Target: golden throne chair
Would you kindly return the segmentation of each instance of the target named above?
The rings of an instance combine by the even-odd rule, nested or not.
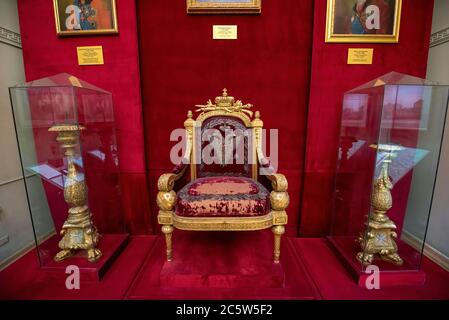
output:
[[[184,124],[186,131],[186,150],[181,163],[176,166],[171,173],[162,174],[158,181],[157,203],[159,207],[158,223],[162,225],[162,232],[165,236],[167,261],[173,260],[172,237],[174,229],[197,231],[255,231],[271,228],[274,235],[274,262],[279,263],[281,238],[287,223],[286,209],[289,203],[288,184],[284,175],[275,172],[262,151],[262,130],[263,124],[258,111],[253,115],[250,104],[243,104],[227,94],[224,88],[222,96],[216,97],[215,102],[208,101],[206,105],[197,105],[198,116],[194,121],[192,112],[188,110],[188,117]],[[214,147],[221,151],[213,155],[217,161],[203,161],[202,152],[214,143],[219,143]],[[226,140],[226,133],[228,129],[238,133],[247,132],[240,136],[240,144],[235,143],[236,139]],[[183,186],[176,186],[179,191],[175,193],[175,184],[180,182],[190,166],[190,182]],[[263,179],[269,187],[271,183],[271,193],[262,183]]]

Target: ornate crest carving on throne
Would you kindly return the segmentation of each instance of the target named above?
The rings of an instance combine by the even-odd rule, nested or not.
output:
[[[196,112],[201,112],[197,120],[202,121],[204,115],[213,116],[210,112],[216,112],[218,116],[218,114],[228,113],[233,114],[243,114],[248,120],[253,116],[253,112],[250,109],[254,106],[251,104],[243,104],[241,100],[234,101],[236,99],[232,96],[228,96],[227,89],[224,87],[222,95],[215,98],[215,104],[209,99],[205,105],[196,105],[197,109]]]

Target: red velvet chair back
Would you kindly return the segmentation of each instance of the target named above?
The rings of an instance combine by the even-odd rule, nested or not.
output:
[[[252,177],[252,167],[249,160],[250,156],[250,148],[249,143],[252,130],[248,129],[240,118],[232,116],[213,116],[204,120],[201,124],[201,132],[197,135],[197,139],[196,146],[200,146],[201,154],[197,153],[201,158],[198,162],[196,169],[198,179],[203,177],[222,176],[233,176]]]

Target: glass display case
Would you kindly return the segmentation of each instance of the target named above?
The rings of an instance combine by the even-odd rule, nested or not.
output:
[[[118,159],[112,95],[105,91],[68,74],[59,74],[54,76],[37,80],[10,88],[10,95],[27,196],[39,261],[43,271],[65,273],[65,265],[75,264],[87,272],[90,278],[99,279],[109,263],[126,243],[127,236],[121,208]]]
[[[330,240],[339,255],[362,285],[371,265],[377,266],[381,272],[383,284],[393,283],[398,284],[424,282],[426,277],[420,270],[437,173],[448,104],[449,86],[437,85],[425,80],[398,73],[390,73],[346,93],[343,103],[338,161],[336,176],[336,188],[333,211],[333,220]]]

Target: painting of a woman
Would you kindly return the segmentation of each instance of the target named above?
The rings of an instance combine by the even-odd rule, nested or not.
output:
[[[80,24],[81,30],[93,30],[97,29],[96,23],[95,19],[96,11],[92,6],[91,4],[93,0],[74,0],[74,1],[73,5],[77,6],[80,10]]]
[[[97,33],[117,33],[118,31],[116,17],[115,0],[54,0],[55,14],[57,31],[58,35],[82,34]]]
[[[391,5],[394,9],[394,1],[376,0],[357,0],[352,8],[352,16],[350,20],[350,25],[345,29],[352,34],[391,34],[393,26],[394,19],[391,15]],[[368,18],[374,14],[379,14],[379,23],[378,28],[368,28],[366,23]],[[369,11],[370,6],[374,6],[378,8],[378,11]]]
[[[368,42],[398,42],[399,33],[400,13],[402,0],[328,0],[328,8],[326,34],[326,42],[357,42],[361,43]]]

